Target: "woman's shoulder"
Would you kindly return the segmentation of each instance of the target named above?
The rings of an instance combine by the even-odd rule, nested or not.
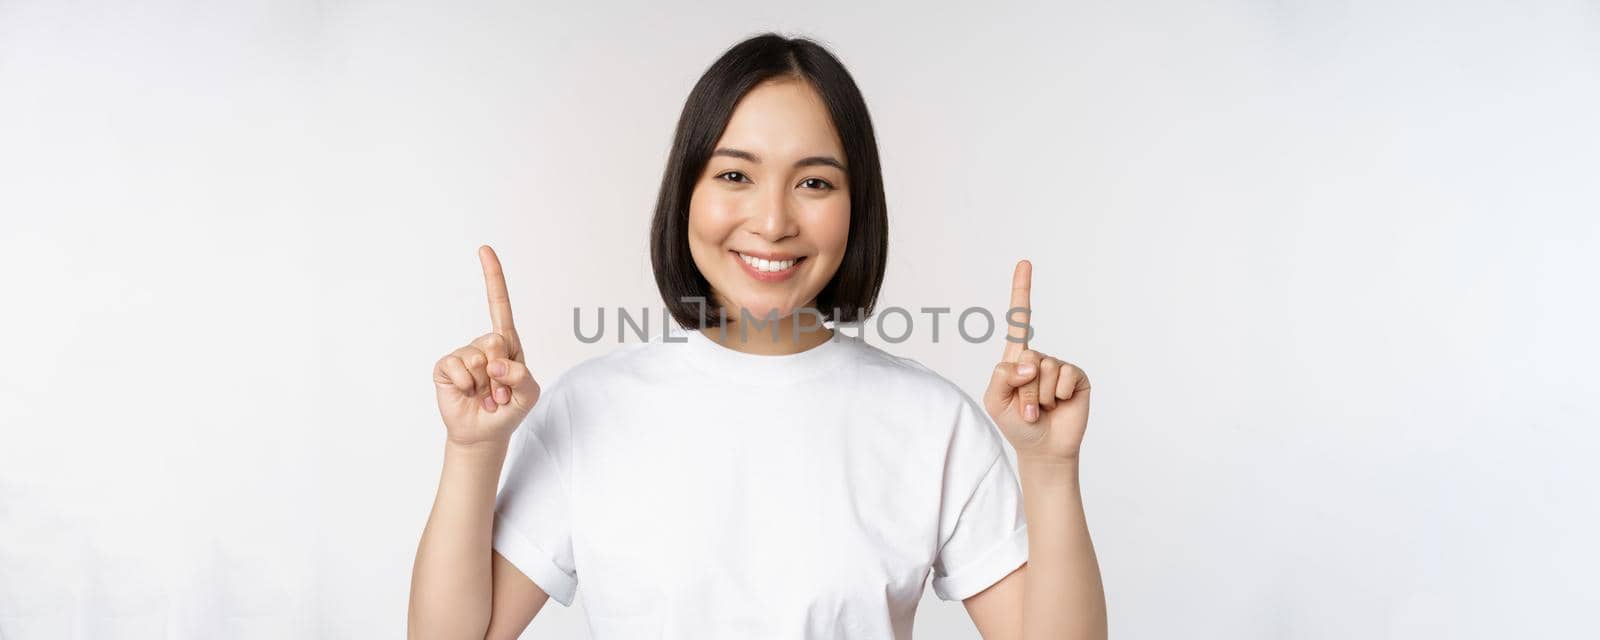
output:
[[[924,400],[939,399],[950,401],[971,400],[971,396],[954,381],[918,360],[908,356],[895,354],[876,344],[857,340],[854,347],[860,354],[858,360],[863,368],[863,376],[875,389],[881,389],[885,386],[898,387]]]
[[[598,384],[607,384],[619,374],[636,369],[639,364],[652,358],[653,342],[627,343],[616,346],[607,351],[585,357],[553,376],[549,384],[543,385],[543,391],[549,392],[572,386],[590,386]]]

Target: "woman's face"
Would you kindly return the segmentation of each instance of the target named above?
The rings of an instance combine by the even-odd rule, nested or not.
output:
[[[850,199],[843,147],[821,98],[807,82],[785,78],[759,84],[739,101],[691,195],[689,218],[689,245],[693,259],[731,320],[739,321],[741,307],[755,318],[784,318],[813,302],[840,265],[848,241]]]

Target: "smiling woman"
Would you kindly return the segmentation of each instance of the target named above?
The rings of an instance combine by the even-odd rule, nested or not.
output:
[[[689,206],[687,239],[696,272],[703,277],[715,299],[710,309],[721,323],[741,323],[746,313],[755,318],[788,317],[802,307],[815,307],[815,294],[839,273],[850,235],[851,209],[849,182],[844,164],[836,158],[845,156],[823,102],[807,81],[781,76],[758,85],[741,100],[693,191]],[[773,137],[772,131],[783,131],[788,135]]]
[[[740,320],[742,308],[756,318],[788,316],[805,307],[844,322],[855,322],[871,314],[887,262],[887,210],[876,142],[865,102],[853,79],[836,58],[816,43],[768,34],[738,44],[708,69],[690,93],[681,115],[663,179],[651,230],[651,250],[656,279],[669,312],[682,325],[703,328]]]
[[[825,319],[854,324],[871,316],[886,267],[887,211],[871,120],[859,90],[838,60],[814,41],[767,34],[738,43],[709,68],[687,98],[667,162],[649,236],[654,272],[668,312],[686,332],[628,346],[578,364],[542,389],[525,367],[499,259],[487,246],[480,250],[494,331],[441,358],[433,374],[449,437],[439,495],[418,552],[411,601],[412,635],[515,638],[550,598],[571,606],[582,584],[587,622],[595,638],[908,638],[925,583],[942,599],[963,602],[984,637],[1096,637],[1104,633],[1103,596],[1076,489],[1076,451],[1087,419],[1088,381],[1077,368],[1029,349],[1027,322],[1015,323],[982,404],[922,364],[839,334]],[[1012,307],[1027,313],[1032,266],[1022,261],[1010,290]],[[769,322],[796,328],[752,340],[748,328]],[[1029,501],[1004,450],[1007,438],[1017,449]],[[1040,520],[1041,541],[1031,545],[1029,519]],[[505,488],[494,491],[506,463]]]

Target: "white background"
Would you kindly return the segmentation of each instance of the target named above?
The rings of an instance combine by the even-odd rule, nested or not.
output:
[[[1596,276],[1600,271],[1600,10],[1593,2],[1358,2],[1078,3],[1065,7],[808,4],[574,8],[566,5],[358,2],[0,2],[0,616],[0,638],[395,638],[403,633],[411,560],[437,484],[443,439],[428,373],[436,357],[489,329],[474,247],[486,241],[501,251],[534,372],[549,375],[616,347],[572,338],[571,308],[659,306],[646,251],[647,224],[675,119],[694,80],[730,44],[767,28],[822,39],[852,70],[872,109],[886,172],[892,235],[885,305],[1003,308],[1015,259],[1035,261],[1036,348],[1081,364],[1096,383],[1083,480],[1116,638],[1558,638],[1595,636],[1600,428]],[[953,342],[949,323],[935,345],[925,327],[890,351],[915,358],[979,394],[1002,345]],[[918,638],[977,638],[964,610],[928,593],[918,614]],[[571,610],[548,604],[528,637],[585,637],[580,601]]]

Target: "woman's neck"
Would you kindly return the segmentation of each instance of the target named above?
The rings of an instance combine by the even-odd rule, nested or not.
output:
[[[831,340],[834,332],[813,314],[801,312],[778,319],[774,322],[741,322],[729,319],[720,327],[707,327],[701,330],[708,338],[727,348],[755,355],[787,355],[803,352]]]

